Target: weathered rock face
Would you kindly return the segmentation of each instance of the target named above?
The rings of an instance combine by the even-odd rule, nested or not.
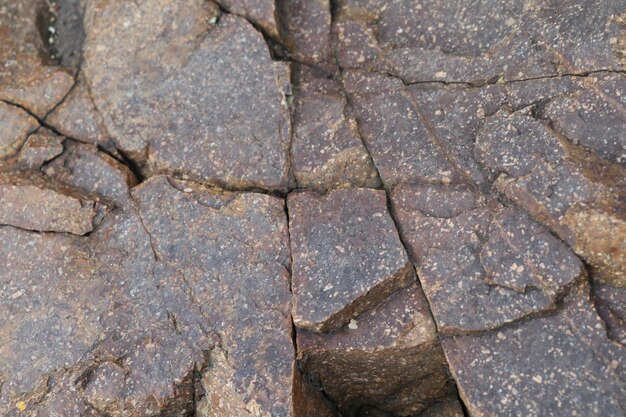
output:
[[[544,228],[519,211],[505,207],[495,201],[482,202],[470,189],[450,186],[409,186],[396,188],[392,197],[393,207],[432,309],[440,332],[472,332],[494,329],[527,316],[554,309],[559,299],[573,283],[580,281],[585,275],[583,265],[569,249]]]
[[[295,66],[294,82],[298,86],[294,92],[294,117],[293,122],[294,134],[291,152],[295,175],[299,186],[321,189],[327,189],[344,185],[350,185],[360,187],[380,187],[380,181],[372,159],[361,141],[354,118],[347,111],[347,104],[339,82],[330,78],[328,74],[302,65]]]
[[[624,347],[608,341],[602,323],[595,313],[585,287],[566,298],[561,310],[557,314],[526,321],[498,331],[482,335],[453,337],[442,341],[452,371],[459,384],[461,395],[471,415],[559,415],[622,416],[626,402],[626,385],[623,378],[626,364]]]
[[[49,181],[36,172],[26,172],[22,173],[6,173],[0,174],[0,198],[2,202],[0,209],[0,224],[7,225],[23,229],[42,232],[64,232],[79,235],[83,235],[93,230],[107,212],[107,206],[98,199],[56,183]]]
[[[6,158],[14,155],[19,150],[26,140],[40,125],[35,118],[30,116],[27,112],[19,108],[0,101],[0,122],[3,127],[0,133],[0,158]]]
[[[60,102],[70,89],[74,82],[72,74],[70,70],[60,67],[49,57],[47,46],[47,18],[49,14],[46,3],[38,0],[26,0],[17,2],[3,2],[0,17],[0,72],[0,100],[17,104],[26,108],[33,113],[40,117],[44,117],[56,104]]]
[[[85,75],[97,109],[103,117],[106,127],[119,149],[142,164],[146,173],[164,172],[234,188],[258,188],[284,191],[290,184],[288,173],[288,152],[290,140],[290,120],[283,90],[277,82],[287,69],[282,63],[273,63],[262,36],[243,18],[220,14],[217,6],[202,0],[196,0],[188,4],[165,1],[158,3],[138,5],[124,1],[95,1],[88,9],[88,29],[85,53]]]
[[[502,1],[444,2],[432,0],[25,0],[0,2],[0,416],[157,417],[247,417],[623,416],[626,410],[626,111],[626,1]]]
[[[329,331],[338,329],[364,311],[378,304],[394,291],[408,285],[415,280],[415,274],[397,234],[392,220],[387,211],[385,194],[381,191],[365,189],[336,189],[323,196],[310,192],[291,194],[288,199],[292,256],[294,262],[292,285],[294,296],[294,324],[299,328],[314,331]]]
[[[384,302],[354,319],[338,333],[317,334],[308,332],[298,332],[297,343],[303,371],[310,376],[347,416],[378,412],[386,412],[401,416],[414,415],[445,395],[450,389],[444,357],[438,342],[435,329],[424,294],[417,285],[413,284],[394,293]]]
[[[502,78],[508,81],[552,76],[565,73],[581,73],[608,68],[623,70],[626,63],[621,55],[624,6],[622,2],[609,0],[583,5],[575,1],[550,2],[522,1],[506,1],[495,4],[489,1],[480,1],[470,5],[460,3],[452,5],[434,0],[402,0],[389,3],[381,0],[340,0],[337,5],[337,17],[336,46],[341,66],[345,68],[367,68],[396,75],[408,83],[431,81],[484,83]]]

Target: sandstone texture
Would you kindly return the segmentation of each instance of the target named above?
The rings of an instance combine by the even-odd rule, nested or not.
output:
[[[0,416],[15,417],[626,417],[626,0],[483,0],[450,2],[427,0],[0,0]]]

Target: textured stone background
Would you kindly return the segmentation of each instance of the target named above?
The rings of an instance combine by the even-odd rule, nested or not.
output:
[[[0,0],[0,416],[175,417],[339,417],[626,416],[626,0],[617,0],[47,0]]]

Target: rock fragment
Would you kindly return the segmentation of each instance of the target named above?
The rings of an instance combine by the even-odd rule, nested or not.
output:
[[[64,135],[80,141],[94,143],[105,143],[109,138],[103,121],[94,105],[83,77],[79,77],[79,80],[74,88],[70,92],[64,101],[50,113],[46,119],[46,124],[53,127],[59,132]]]
[[[22,173],[0,173],[0,224],[12,226],[33,231],[48,232],[63,232],[78,235],[83,235],[92,231],[108,210],[107,206],[97,199],[79,191],[47,180],[37,172],[26,172]]]
[[[288,161],[290,138],[290,118],[281,78],[284,71],[279,71],[261,34],[243,18],[231,15],[218,16],[219,12],[214,3],[196,0],[188,4],[165,1],[139,5],[119,0],[111,0],[90,4],[87,13],[88,24],[84,72],[97,109],[102,116],[107,130],[119,149],[143,168],[145,174],[166,173],[236,189],[286,190],[290,184]]]
[[[339,82],[331,78],[325,73],[298,64],[295,68],[295,80],[297,87],[294,92],[294,134],[291,153],[296,179],[300,187],[311,187],[323,190],[344,185],[351,185],[359,187],[380,187],[380,181],[370,156],[359,135],[354,117],[347,113],[346,100],[341,91]]]
[[[279,32],[276,21],[277,12],[275,2],[271,0],[218,0],[217,2],[230,13],[245,17],[248,20],[252,22],[259,27],[269,36],[275,39],[279,39]]]
[[[297,61],[320,67],[332,72],[335,66],[331,43],[331,5],[329,0],[310,1],[304,0],[281,0],[277,2],[282,24],[282,37],[293,58]]]
[[[494,329],[528,316],[555,309],[557,303],[570,287],[585,276],[583,265],[569,249],[543,227],[518,210],[505,207],[495,201],[485,201],[469,188],[458,186],[418,186],[398,186],[392,195],[392,204],[403,236],[438,325],[440,332],[473,332]]]
[[[310,191],[289,195],[288,202],[293,269],[292,286],[294,296],[293,319],[298,328],[314,331],[327,331],[339,329],[357,315],[379,303],[395,290],[406,286],[415,280],[415,273],[395,229],[394,223],[387,211],[385,192],[367,189],[335,189],[322,196]]]
[[[63,152],[63,138],[44,128],[40,128],[37,132],[30,135],[20,151],[18,157],[18,166],[28,169],[39,169],[43,164],[59,155]]]
[[[451,388],[446,371],[446,364],[437,339],[435,327],[423,292],[415,283],[406,288],[399,290],[373,309],[359,316],[337,333],[316,334],[307,332],[298,332],[299,357],[303,372],[316,382],[345,415],[367,415],[376,411],[401,416],[415,415],[446,395]]]
[[[15,106],[0,101],[0,123],[2,126],[0,133],[0,158],[6,158],[14,155],[24,143],[30,134],[34,132],[39,127],[39,123],[35,118],[31,116],[25,111]]]

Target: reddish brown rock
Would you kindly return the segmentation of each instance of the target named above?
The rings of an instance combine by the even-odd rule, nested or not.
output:
[[[11,342],[0,347],[0,372],[4,379],[0,411],[23,415],[46,415],[63,410],[79,410],[86,403],[100,414],[131,416],[190,414],[205,390],[239,404],[256,416],[292,416],[291,390],[294,374],[294,354],[291,334],[287,221],[282,200],[264,195],[224,193],[157,176],[132,191],[135,207],[123,207],[106,217],[104,223],[88,237],[59,234],[38,234],[5,226],[1,228],[0,259],[12,267],[0,275],[0,305],[7,320],[0,327],[0,335]],[[202,376],[212,383],[200,388]],[[185,212],[185,219],[171,215]],[[42,366],[32,367],[34,357]]]
[[[22,167],[29,169],[39,169],[43,164],[59,155],[63,152],[63,138],[49,130],[41,127],[37,132],[30,135],[20,151],[18,157],[18,164]]]
[[[505,207],[495,201],[484,201],[470,189],[462,187],[428,186],[403,186],[393,190],[392,203],[401,233],[414,262],[440,332],[472,332],[493,329],[531,315],[555,309],[559,300],[573,283],[585,277],[583,265],[570,250],[543,227],[517,210]]]
[[[244,17],[259,27],[268,35],[276,39],[279,39],[279,32],[276,21],[277,12],[275,2],[271,0],[219,0],[216,2],[229,12]]]
[[[0,100],[18,104],[40,117],[44,117],[54,106],[60,102],[70,89],[74,82],[71,71],[58,66],[53,61],[38,28],[44,26],[40,29],[46,33],[45,22],[39,24],[38,20],[46,16],[46,4],[36,0],[25,0],[17,2],[8,2],[2,6],[3,11],[0,15],[0,70]]]
[[[321,67],[331,71],[334,69],[334,60],[331,42],[331,5],[329,0],[318,0],[314,1],[300,0],[279,0],[276,5],[281,17],[282,37],[291,55],[296,61]]]
[[[523,208],[536,219],[544,223],[591,265],[594,278],[615,286],[626,287],[626,247],[622,237],[626,235],[626,219],[622,202],[626,192],[625,169],[600,158],[596,155],[574,145],[547,125],[521,113],[511,115],[495,114],[482,128],[477,138],[475,151],[478,160],[499,175],[495,186],[511,200]]]
[[[395,78],[357,71],[351,71],[344,74],[344,84],[359,124],[359,130],[378,170],[386,188],[390,188],[399,183],[406,182],[438,182],[447,183],[460,181],[460,175],[454,165],[450,162],[447,151],[433,134],[431,128],[425,124],[421,111],[401,81]]]
[[[347,111],[346,100],[341,91],[339,82],[329,77],[326,73],[314,70],[298,64],[295,68],[295,82],[297,86],[294,92],[294,113],[293,120],[294,134],[291,151],[296,179],[299,186],[326,189],[344,185],[351,185],[359,187],[380,187],[381,184],[371,158],[363,144],[359,135],[355,119]]]
[[[0,158],[10,157],[16,153],[24,143],[30,134],[34,132],[39,126],[38,122],[35,118],[30,116],[27,112],[15,106],[0,101],[0,123],[2,126],[2,131],[0,131]]]
[[[526,321],[504,328],[499,331],[478,335],[459,336],[443,340],[442,344],[462,398],[471,415],[489,416],[493,415],[556,416],[622,416],[626,405],[626,385],[623,377],[626,371],[626,349],[608,340],[602,323],[589,301],[587,294],[576,291],[566,299],[562,309],[555,314]]]
[[[339,417],[340,415],[333,404],[317,389],[312,385],[308,379],[297,370],[294,380],[293,396],[294,412],[294,416],[299,417],[315,416],[324,417]]]
[[[559,2],[557,9],[551,4],[540,4],[530,0],[498,2],[480,1],[470,6],[464,3],[451,5],[432,0],[403,0],[390,3],[378,0],[342,0],[337,2],[335,12],[337,25],[334,29],[337,34],[336,48],[340,63],[346,68],[366,68],[398,76],[408,83],[437,81],[450,82],[464,82],[482,85],[502,78],[508,81],[553,76],[566,73],[581,73],[603,69],[623,70],[625,63],[621,54],[624,5],[608,0],[582,5],[573,0]]]
[[[0,224],[13,226],[18,228],[36,231],[64,232],[79,235],[83,235],[92,231],[108,210],[107,206],[92,196],[47,180],[36,172],[27,172],[23,173],[6,173],[0,174]]]
[[[314,331],[328,331],[338,329],[369,308],[374,307],[391,293],[415,280],[415,273],[410,263],[387,210],[385,192],[367,189],[336,189],[322,196],[310,191],[288,195],[288,203],[293,270],[292,287],[294,295],[293,320],[298,328]]]
[[[88,192],[93,192],[110,200],[119,205],[125,205],[129,199],[129,190],[139,182],[127,166],[123,165],[112,157],[98,150],[96,146],[67,142],[64,153],[46,166],[44,170],[48,176],[60,182]]]
[[[386,412],[401,416],[414,415],[445,395],[450,389],[444,357],[437,340],[436,331],[426,300],[420,288],[414,284],[398,291],[376,307],[354,319],[338,333],[317,334],[298,331],[298,354],[303,372],[316,382],[345,415],[364,415],[368,412]]]
[[[109,137],[103,122],[94,105],[83,77],[79,77],[79,80],[74,88],[70,92],[64,101],[49,114],[46,119],[46,124],[53,127],[59,132],[64,135],[84,142],[101,143],[107,141]]]
[[[107,129],[118,148],[141,165],[147,174],[166,173],[238,189],[257,188],[283,191],[290,185],[288,159],[290,136],[290,119],[283,86],[285,64],[273,62],[263,37],[245,19],[230,15],[220,15],[215,4],[201,0],[195,0],[188,4],[163,0],[159,3],[138,5],[119,0],[107,0],[91,4],[87,13],[87,35],[84,72],[97,109],[102,116]]]

